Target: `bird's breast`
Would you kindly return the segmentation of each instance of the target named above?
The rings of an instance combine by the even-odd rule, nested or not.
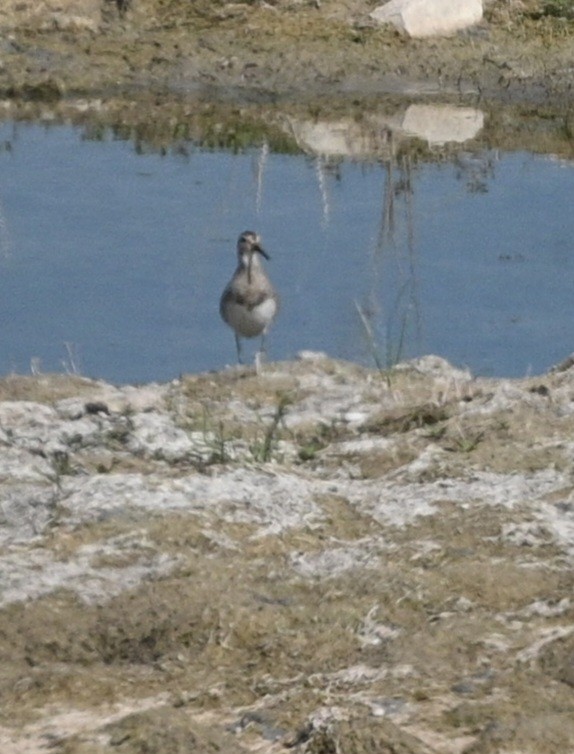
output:
[[[271,322],[274,318],[277,312],[278,305],[274,296],[263,299],[259,304],[249,306],[244,300],[243,302],[231,299],[228,299],[222,309],[222,313],[227,323],[236,330],[238,334],[244,337],[254,337],[260,335]]]

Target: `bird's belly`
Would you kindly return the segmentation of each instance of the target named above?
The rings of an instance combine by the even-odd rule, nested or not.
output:
[[[274,318],[277,310],[277,303],[273,298],[269,298],[253,308],[249,308],[241,304],[231,303],[227,307],[225,319],[236,331],[240,335],[244,337],[255,337],[261,334]]]

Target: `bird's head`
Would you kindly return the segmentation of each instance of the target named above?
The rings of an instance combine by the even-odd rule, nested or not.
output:
[[[245,231],[239,236],[237,248],[240,262],[248,262],[254,253],[259,253],[268,260],[270,259],[269,255],[261,245],[260,238],[258,234],[252,231]]]

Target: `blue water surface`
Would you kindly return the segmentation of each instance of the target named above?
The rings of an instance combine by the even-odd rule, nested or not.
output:
[[[289,359],[305,348],[370,365],[433,353],[482,375],[511,376],[540,373],[573,352],[572,292],[574,288],[573,164],[546,156],[521,153],[463,155],[453,161],[398,168],[340,160],[335,165],[302,155],[269,154],[263,149],[240,154],[191,148],[187,155],[140,154],[128,140],[87,141],[72,127],[0,124],[0,287],[0,373],[68,370],[121,383],[171,379],[183,373],[219,369],[236,361],[233,334],[218,318],[218,296],[234,270],[236,236],[246,228],[259,231],[272,258],[267,268],[282,296],[282,311],[268,339],[268,359]]]

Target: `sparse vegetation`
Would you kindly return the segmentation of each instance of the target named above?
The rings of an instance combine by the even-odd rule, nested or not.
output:
[[[289,407],[292,402],[292,398],[287,395],[279,395],[274,413],[263,433],[262,438],[255,441],[251,444],[250,449],[254,459],[259,462],[268,462],[276,451],[278,430],[283,421]]]
[[[548,16],[570,20],[574,19],[574,4],[573,0],[548,0],[547,2],[543,2],[539,11],[532,12],[532,17],[537,18]]]
[[[508,727],[511,742],[524,740],[523,711],[570,734],[574,710],[561,669],[570,649],[553,641],[536,656],[540,632],[566,626],[573,578],[562,541],[541,525],[544,515],[561,515],[553,501],[568,506],[560,465],[567,469],[568,449],[554,440],[572,429],[570,376],[564,371],[549,376],[517,383],[506,409],[493,402],[493,381],[467,379],[434,359],[430,377],[421,363],[392,370],[391,388],[373,371],[325,359],[267,366],[261,376],[239,369],[216,375],[196,375],[157,390],[163,416],[204,448],[200,455],[155,453],[155,437],[138,436],[143,411],[97,384],[61,376],[0,380],[0,394],[54,405],[64,389],[84,395],[84,443],[72,417],[62,431],[74,440],[63,454],[30,456],[45,471],[23,488],[9,477],[3,530],[27,526],[26,563],[19,565],[14,551],[0,551],[6,578],[18,579],[29,602],[7,601],[0,611],[2,725],[31,742],[38,717],[48,716],[60,736],[56,748],[64,754],[103,754],[114,749],[139,752],[144,740],[187,753],[192,730],[202,750],[236,754],[254,744],[286,745],[300,754],[335,745],[351,751],[358,740],[370,754],[392,745],[413,754],[423,745],[418,736],[405,732],[395,713],[425,716],[427,727],[447,742],[465,736],[480,745],[493,718]],[[2,423],[5,452],[37,450],[36,435],[21,432],[10,407]],[[89,709],[91,722],[80,730],[66,728],[49,710]],[[345,710],[345,726],[338,717],[316,718],[317,709]],[[114,723],[102,712],[111,701],[123,704]],[[11,510],[24,493],[30,522]],[[365,712],[365,703],[386,711],[382,717]],[[96,473],[103,452],[107,474]],[[99,429],[94,437],[86,421]]]

